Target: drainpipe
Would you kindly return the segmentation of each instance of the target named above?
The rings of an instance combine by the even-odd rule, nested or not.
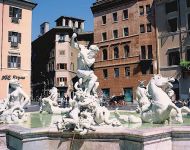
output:
[[[1,59],[1,64],[0,67],[2,72],[2,58],[3,44],[3,37],[4,23],[4,18],[3,20],[4,16],[4,0],[3,1],[2,4],[3,2],[2,11],[2,26],[1,31],[2,29],[1,42],[1,55],[0,53],[1,57],[0,55]]]
[[[156,43],[156,52],[157,66],[157,74],[160,74],[160,60],[159,49],[159,45],[158,40],[159,42],[158,37],[158,30],[156,20],[156,3],[157,2],[153,1],[154,5],[154,23],[155,29]]]
[[[184,59],[183,58],[182,53],[183,46],[182,45],[182,40],[181,36],[182,38],[181,32],[182,34],[181,27],[181,11],[180,4],[180,0],[177,1],[178,5],[178,21],[179,35],[179,39],[180,53],[180,60]]]

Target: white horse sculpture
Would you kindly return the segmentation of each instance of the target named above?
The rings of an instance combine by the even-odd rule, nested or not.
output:
[[[141,118],[143,122],[162,123],[166,122],[165,121],[170,119],[170,115],[173,108],[177,113],[176,117],[175,115],[175,119],[178,123],[182,123],[183,122],[181,110],[183,109],[187,111],[189,111],[189,109],[183,108],[181,109],[176,106],[171,100],[165,91],[162,90],[162,87],[170,82],[171,78],[167,78],[163,77],[160,75],[154,75],[151,79],[147,86],[149,95],[150,95],[152,100],[151,101],[150,106],[143,110],[142,110],[141,114]]]

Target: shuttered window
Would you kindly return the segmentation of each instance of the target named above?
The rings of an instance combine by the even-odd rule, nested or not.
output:
[[[21,43],[21,33],[9,31],[8,34],[8,42],[11,42],[11,47],[18,47],[18,43]]]
[[[17,56],[8,56],[8,68],[20,68],[21,66],[21,57]]]

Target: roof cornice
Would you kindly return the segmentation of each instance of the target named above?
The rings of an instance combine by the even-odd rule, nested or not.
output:
[[[134,3],[138,1],[139,0],[100,0],[102,1],[98,1],[92,4],[94,5],[91,7],[91,9],[93,13],[94,14],[102,11],[107,10],[120,5],[127,3],[132,3],[130,2]]]
[[[0,3],[5,3],[5,4],[17,6],[26,8],[27,9],[34,9],[37,5],[37,3],[32,2],[24,0],[0,0]]]

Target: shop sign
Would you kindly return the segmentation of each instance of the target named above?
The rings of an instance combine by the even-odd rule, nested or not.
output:
[[[24,80],[26,78],[24,76],[10,75],[3,75],[1,78],[1,80],[9,80],[13,79]]]

